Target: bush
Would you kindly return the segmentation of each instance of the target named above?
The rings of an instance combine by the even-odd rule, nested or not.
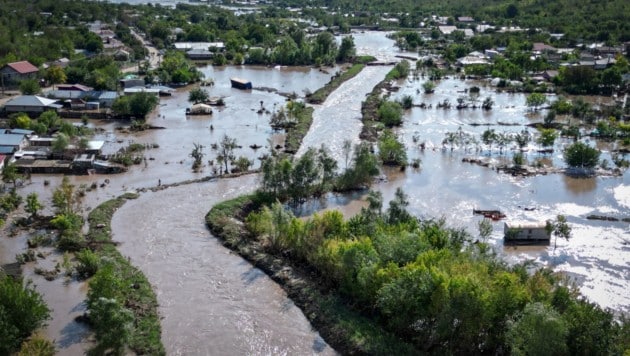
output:
[[[95,274],[98,270],[100,264],[100,260],[99,256],[95,253],[88,249],[85,249],[75,255],[78,261],[78,265],[75,267],[78,274],[80,278],[89,278]]]
[[[34,337],[22,343],[19,353],[18,352],[17,356],[52,356],[56,354],[56,351],[54,345],[50,340],[44,339],[40,337]]]
[[[384,101],[379,107],[377,114],[379,119],[382,123],[388,127],[397,126],[402,124],[402,117],[403,111],[401,105],[395,102],[389,101]]]
[[[50,316],[50,311],[44,302],[40,294],[28,285],[23,285],[22,281],[14,281],[11,277],[0,276],[0,354],[7,355],[16,351],[19,347],[23,340],[30,336],[33,331],[44,325],[44,323]]]
[[[565,148],[564,155],[564,159],[568,166],[572,167],[589,168],[593,168],[597,165],[599,161],[600,151],[585,144],[581,142],[577,142]]]

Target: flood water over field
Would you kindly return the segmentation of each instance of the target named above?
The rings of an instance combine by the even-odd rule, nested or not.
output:
[[[401,81],[394,99],[412,94],[415,104],[432,104],[432,109],[413,108],[405,113],[405,123],[398,131],[406,146],[410,159],[421,158],[421,168],[404,172],[385,170],[388,181],[374,184],[373,188],[382,191],[386,202],[392,198],[397,187],[402,187],[409,196],[411,212],[420,217],[437,218],[444,217],[449,225],[464,228],[474,234],[479,218],[472,215],[472,208],[501,209],[512,220],[541,221],[564,213],[574,230],[571,241],[558,241],[558,246],[504,247],[502,241],[503,223],[495,223],[491,242],[502,256],[511,263],[530,260],[564,271],[576,279],[585,295],[602,306],[624,311],[630,311],[630,229],[628,223],[592,221],[584,219],[589,213],[626,217],[630,215],[630,176],[576,179],[557,174],[518,179],[490,169],[461,162],[462,157],[480,157],[497,162],[511,162],[511,152],[487,155],[487,150],[466,153],[462,148],[442,149],[444,133],[458,129],[478,135],[488,127],[501,132],[521,131],[526,123],[542,120],[542,116],[529,114],[522,94],[497,93],[482,83],[447,78],[439,83],[434,94],[423,95],[421,85],[424,79]],[[156,290],[163,320],[163,339],[169,354],[301,354],[332,353],[282,291],[261,272],[220,245],[205,228],[203,217],[214,203],[251,191],[258,184],[254,175],[235,179],[180,186],[142,194],[138,200],[128,202],[115,214],[113,222],[114,239],[121,242],[121,251],[146,274]],[[261,105],[270,112],[285,104],[285,97],[266,90],[243,91],[230,88],[229,78],[235,76],[251,80],[255,88],[265,87],[301,96],[324,85],[338,69],[332,68],[326,70],[249,67],[208,67],[199,67],[216,85],[207,88],[211,96],[224,97],[225,108],[217,108],[211,116],[185,116],[189,88],[180,88],[170,98],[162,98],[158,109],[148,122],[163,129],[127,134],[115,130],[119,123],[95,123],[106,130],[96,137],[106,140],[105,151],[110,154],[132,142],[160,145],[145,152],[146,162],[118,175],[72,176],[71,181],[78,186],[96,183],[98,188],[85,194],[83,208],[88,210],[124,192],[208,176],[213,172],[209,163],[216,155],[209,146],[225,134],[235,138],[241,146],[235,154],[247,156],[258,168],[260,156],[269,151],[269,141],[282,143],[281,134],[272,132],[269,123],[270,114],[258,114]],[[356,77],[345,83],[322,104],[315,106],[314,123],[304,142],[304,147],[318,147],[323,143],[331,147],[332,153],[340,162],[343,139],[356,141],[361,128],[360,103],[375,84],[384,77],[388,67],[368,67]],[[73,321],[74,316],[81,313],[85,287],[78,284],[66,285],[61,278],[51,283],[34,276],[36,283],[55,312],[55,318],[44,332],[52,339],[67,341],[64,350],[80,350],[81,327]],[[358,54],[373,54],[380,59],[390,59],[399,54],[383,32],[354,33]],[[495,102],[494,110],[437,110],[436,104],[448,98],[452,104],[471,85],[481,86],[480,100],[490,95]],[[34,175],[20,193],[37,192],[47,203],[62,177],[49,175]],[[338,207],[348,216],[362,207],[359,197],[332,196],[323,206]],[[3,239],[0,249],[1,262],[10,261],[25,245],[25,237],[12,240]],[[195,174],[191,168],[193,143],[203,144],[206,155],[204,171]],[[526,155],[530,162],[540,158],[562,167],[561,148],[568,143],[560,140],[553,155],[544,157],[532,151]],[[58,255],[36,263],[47,266],[62,258]],[[424,141],[427,148],[422,152],[417,145]],[[253,144],[264,146],[256,151],[250,148]],[[32,266],[27,266],[27,275],[32,275]],[[498,122],[517,126],[497,126]],[[470,124],[490,124],[494,126],[476,126]]]

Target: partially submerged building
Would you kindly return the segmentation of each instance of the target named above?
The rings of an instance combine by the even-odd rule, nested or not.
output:
[[[547,228],[547,222],[511,221],[504,223],[504,238],[506,242],[521,243],[534,243],[538,242],[547,243],[550,241],[551,235]]]

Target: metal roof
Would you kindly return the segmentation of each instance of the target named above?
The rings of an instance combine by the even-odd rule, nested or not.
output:
[[[22,143],[25,137],[24,135],[20,134],[8,134],[4,133],[6,134],[0,134],[0,146],[14,146],[12,147],[18,146]]]
[[[37,72],[40,70],[28,61],[21,61],[19,62],[8,63],[7,66],[11,68],[15,71],[21,74],[27,74]]]
[[[40,107],[44,107],[55,106],[56,100],[49,99],[44,97],[33,95],[23,95],[16,98],[9,100],[4,106],[25,106]]]

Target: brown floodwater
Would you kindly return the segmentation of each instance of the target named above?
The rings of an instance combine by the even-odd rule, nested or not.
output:
[[[137,200],[129,201],[117,211],[112,222],[114,240],[120,242],[119,250],[146,274],[157,294],[163,329],[162,337],[169,355],[219,355],[242,354],[261,355],[334,354],[333,350],[325,343],[282,289],[261,271],[231,252],[210,234],[204,223],[204,216],[213,204],[253,191],[257,183],[257,176],[251,175],[238,178],[169,188],[158,192],[145,193]]]
[[[588,299],[618,311],[630,311],[630,224],[585,220],[588,213],[630,217],[630,176],[577,179],[555,174],[520,179],[498,173],[491,169],[460,162],[463,157],[479,157],[495,163],[511,161],[513,146],[501,154],[495,146],[491,156],[483,144],[477,148],[442,147],[445,132],[459,129],[478,135],[489,126],[500,132],[522,131],[524,124],[541,120],[545,113],[532,113],[525,107],[525,94],[498,93],[483,82],[443,79],[431,95],[422,94],[423,78],[399,81],[400,90],[391,96],[394,100],[410,94],[416,103],[432,104],[432,109],[414,108],[405,112],[405,124],[397,131],[407,148],[408,157],[422,159],[420,170],[383,171],[387,180],[372,187],[382,191],[387,203],[399,186],[409,195],[411,212],[422,218],[445,218],[451,226],[462,227],[475,234],[478,217],[472,215],[472,208],[501,209],[513,220],[541,221],[564,213],[573,229],[573,238],[548,247],[503,247],[502,222],[495,223],[490,241],[509,263],[532,260],[541,266],[551,266],[574,277]],[[313,332],[302,314],[288,301],[281,289],[249,264],[220,246],[204,227],[203,216],[213,203],[255,188],[254,176],[182,186],[153,193],[143,193],[140,199],[128,202],[114,217],[114,232],[124,254],[142,269],[157,290],[162,315],[164,342],[169,354],[305,354],[334,352]],[[230,88],[229,77],[236,76],[252,80],[254,87],[267,87],[301,96],[327,83],[338,68],[325,70],[251,67],[200,68],[216,85],[207,88],[211,96],[224,96],[227,105],[210,116],[185,117],[189,88],[179,88],[172,97],[164,98],[148,123],[165,128],[126,135],[115,129],[122,123],[94,123],[105,130],[96,137],[106,141],[105,153],[113,153],[132,142],[160,145],[145,152],[147,163],[131,167],[128,173],[113,175],[71,176],[76,187],[98,185],[84,196],[83,208],[86,212],[103,202],[129,191],[166,184],[204,177],[213,173],[208,162],[217,156],[209,146],[219,141],[224,133],[236,139],[241,146],[236,153],[250,158],[258,168],[260,156],[269,151],[269,141],[282,142],[281,133],[273,133],[268,122],[270,114],[257,114],[261,104],[271,112],[286,102],[283,96],[264,90],[243,91]],[[358,109],[366,93],[386,74],[387,67],[368,68],[337,90],[323,104],[315,106],[314,123],[303,144],[315,148],[325,142],[342,166],[340,147],[346,138],[356,143],[361,126]],[[43,332],[59,344],[64,340],[63,354],[81,353],[87,347],[78,336],[86,333],[72,318],[81,311],[85,288],[81,283],[66,284],[62,278],[50,283],[34,275],[38,289],[42,290],[56,317]],[[393,59],[399,52],[383,32],[354,33],[358,54],[374,54],[380,59]],[[452,104],[472,85],[481,86],[480,100],[490,95],[495,102],[494,110],[437,110],[436,104],[448,98]],[[364,206],[361,193],[349,196],[337,195],[303,206],[301,216],[320,209],[338,208],[348,217]],[[35,175],[19,191],[24,195],[35,191],[49,204],[53,189],[62,181],[59,175]],[[25,237],[1,238],[0,261],[12,262],[17,253],[25,248]],[[552,155],[540,156],[532,143],[525,158],[531,162],[541,160],[558,167],[563,167],[561,149],[570,142],[559,140]],[[191,172],[193,142],[204,145],[205,165],[200,173]],[[50,257],[43,264],[47,265],[62,257]],[[605,146],[602,158],[609,158],[609,147]],[[26,266],[26,276],[32,276],[32,266]],[[248,147],[253,144],[264,146],[256,151]],[[419,142],[426,142],[426,150],[419,150]]]

